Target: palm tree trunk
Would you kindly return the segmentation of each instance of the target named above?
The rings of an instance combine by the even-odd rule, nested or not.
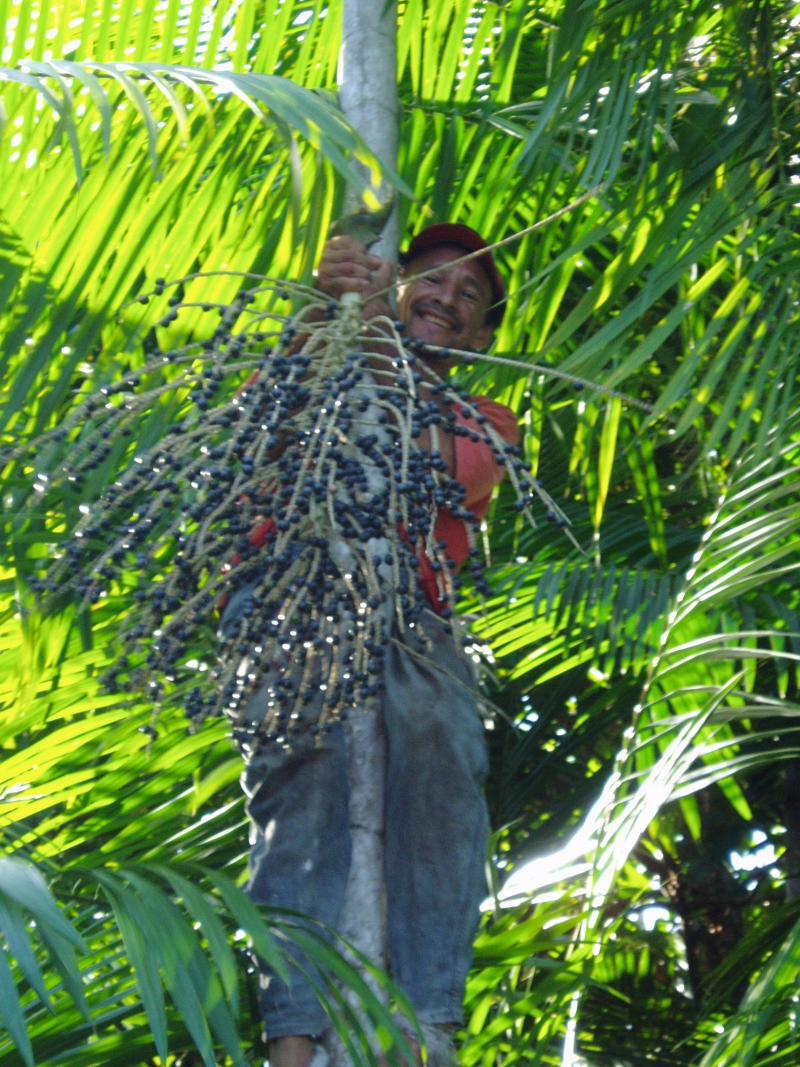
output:
[[[340,104],[345,117],[359,132],[369,147],[386,166],[396,169],[398,119],[396,43],[396,5],[382,0],[344,0],[343,7],[342,43],[340,57]],[[380,239],[372,249],[375,254],[394,262],[397,254],[397,214],[393,212]],[[358,200],[356,190],[349,189],[350,204]]]
[[[385,744],[380,718],[374,714],[352,716],[346,725],[349,755],[351,866],[340,933],[382,970],[386,966],[385,896],[383,880],[383,820]],[[344,0],[340,76],[341,108],[351,124],[357,128],[372,151],[385,164],[395,168],[397,145],[396,16],[395,6],[380,0]],[[379,241],[371,251],[394,263],[397,246],[396,215],[394,211]],[[350,1061],[341,1045],[332,1033],[326,1042],[333,1067],[348,1067]],[[360,207],[356,190],[349,190],[347,211]]]

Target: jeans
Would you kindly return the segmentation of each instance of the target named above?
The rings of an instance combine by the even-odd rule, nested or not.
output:
[[[386,737],[385,822],[384,853],[389,973],[409,998],[421,1022],[451,1023],[460,1021],[463,993],[481,901],[487,895],[484,869],[489,822],[483,792],[488,761],[471,666],[457,648],[449,627],[431,613],[424,624],[432,649],[409,633],[386,647],[381,714]],[[315,744],[284,751],[276,746],[258,749],[246,765],[243,780],[252,825],[249,892],[256,903],[294,909],[336,929],[344,899],[350,856],[347,765],[344,731],[338,727]],[[269,1038],[319,1034],[327,1024],[311,982],[294,969],[290,987],[269,974],[262,981],[262,1011]],[[259,695],[256,691],[246,712],[257,719]]]

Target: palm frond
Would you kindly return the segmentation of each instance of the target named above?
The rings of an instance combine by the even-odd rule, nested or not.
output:
[[[500,490],[487,532],[496,591],[477,627],[495,651],[493,700],[511,721],[495,721],[492,797],[499,818],[513,821],[496,843],[507,872],[527,853],[563,847],[577,827],[593,828],[601,851],[581,841],[576,870],[560,869],[536,902],[494,915],[478,941],[462,1062],[559,1064],[573,1048],[589,1062],[794,1062],[788,1018],[795,917],[769,924],[797,855],[790,786],[795,772],[800,616],[797,575],[797,113],[796,13],[791,5],[687,3],[437,3],[435,19],[422,0],[406,0],[399,13],[402,223],[412,230],[433,219],[463,219],[499,241],[579,200],[579,207],[499,249],[511,296],[496,351],[616,390],[650,406],[651,414],[523,368],[476,362],[460,371],[461,385],[508,403],[519,413],[530,470],[563,505],[586,555],[567,556],[553,529],[525,530]],[[159,283],[212,272],[216,280],[197,284],[199,302],[231,304],[242,272],[308,282],[359,144],[335,111],[339,7],[317,0],[121,5],[114,19],[94,0],[15,5],[6,39],[5,127],[0,145],[0,420],[9,448],[74,419],[87,395],[137,372],[153,353],[208,339],[201,318],[162,325],[175,292]],[[28,613],[27,577],[44,546],[12,521],[39,469],[32,463],[5,468],[2,596],[3,843],[11,858],[38,866],[87,952],[79,958],[91,1023],[86,1023],[23,905],[12,924],[28,938],[47,994],[60,1011],[54,1022],[14,961],[2,989],[4,1063],[19,1063],[27,1029],[35,1058],[124,1065],[153,1060],[152,1026],[169,1050],[227,1048],[232,1060],[257,1047],[247,980],[235,996],[230,952],[241,976],[245,958],[223,946],[239,903],[227,904],[210,871],[241,875],[246,834],[235,760],[221,731],[186,735],[180,716],[153,719],[146,703],[101,696],[96,678],[109,668],[126,598],[46,619]],[[147,1019],[119,923],[92,869],[108,874],[124,910],[178,924],[185,959],[161,943]],[[737,957],[725,924],[696,889],[705,880],[731,887],[731,855],[759,831],[768,835],[780,874],[738,879],[735,911],[756,939]],[[211,991],[216,1008],[192,1034],[168,991],[183,973],[187,998]],[[182,417],[181,405],[156,404],[134,431],[143,449]],[[656,904],[672,916],[659,930],[643,930],[642,914]],[[73,514],[81,501],[65,492],[63,507]]]

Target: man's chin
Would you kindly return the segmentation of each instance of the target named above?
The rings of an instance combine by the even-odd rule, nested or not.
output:
[[[411,336],[414,340],[419,341],[425,344],[438,347],[452,347],[454,341],[450,331],[422,321],[421,323],[415,325],[411,332]]]

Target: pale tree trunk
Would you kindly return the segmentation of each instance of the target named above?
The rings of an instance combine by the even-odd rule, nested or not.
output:
[[[383,825],[385,746],[382,724],[377,714],[351,715],[346,725],[348,746],[350,799],[351,864],[343,915],[339,932],[377,966],[386,969],[385,898],[383,879]],[[381,162],[395,169],[397,145],[396,7],[381,0],[344,0],[340,81],[340,99],[343,112]],[[393,212],[381,238],[373,247],[371,252],[395,263],[397,247],[396,212]],[[325,1041],[333,1067],[350,1067],[349,1058],[332,1032]],[[352,189],[348,196],[347,211],[363,209]]]
[[[392,170],[396,170],[398,118],[396,56],[396,5],[382,0],[343,0],[342,49],[340,59],[340,102],[343,113],[379,159]],[[375,254],[394,263],[397,251],[397,216],[395,211],[384,229],[382,238],[371,248]],[[350,189],[348,200],[351,208],[357,193]]]

